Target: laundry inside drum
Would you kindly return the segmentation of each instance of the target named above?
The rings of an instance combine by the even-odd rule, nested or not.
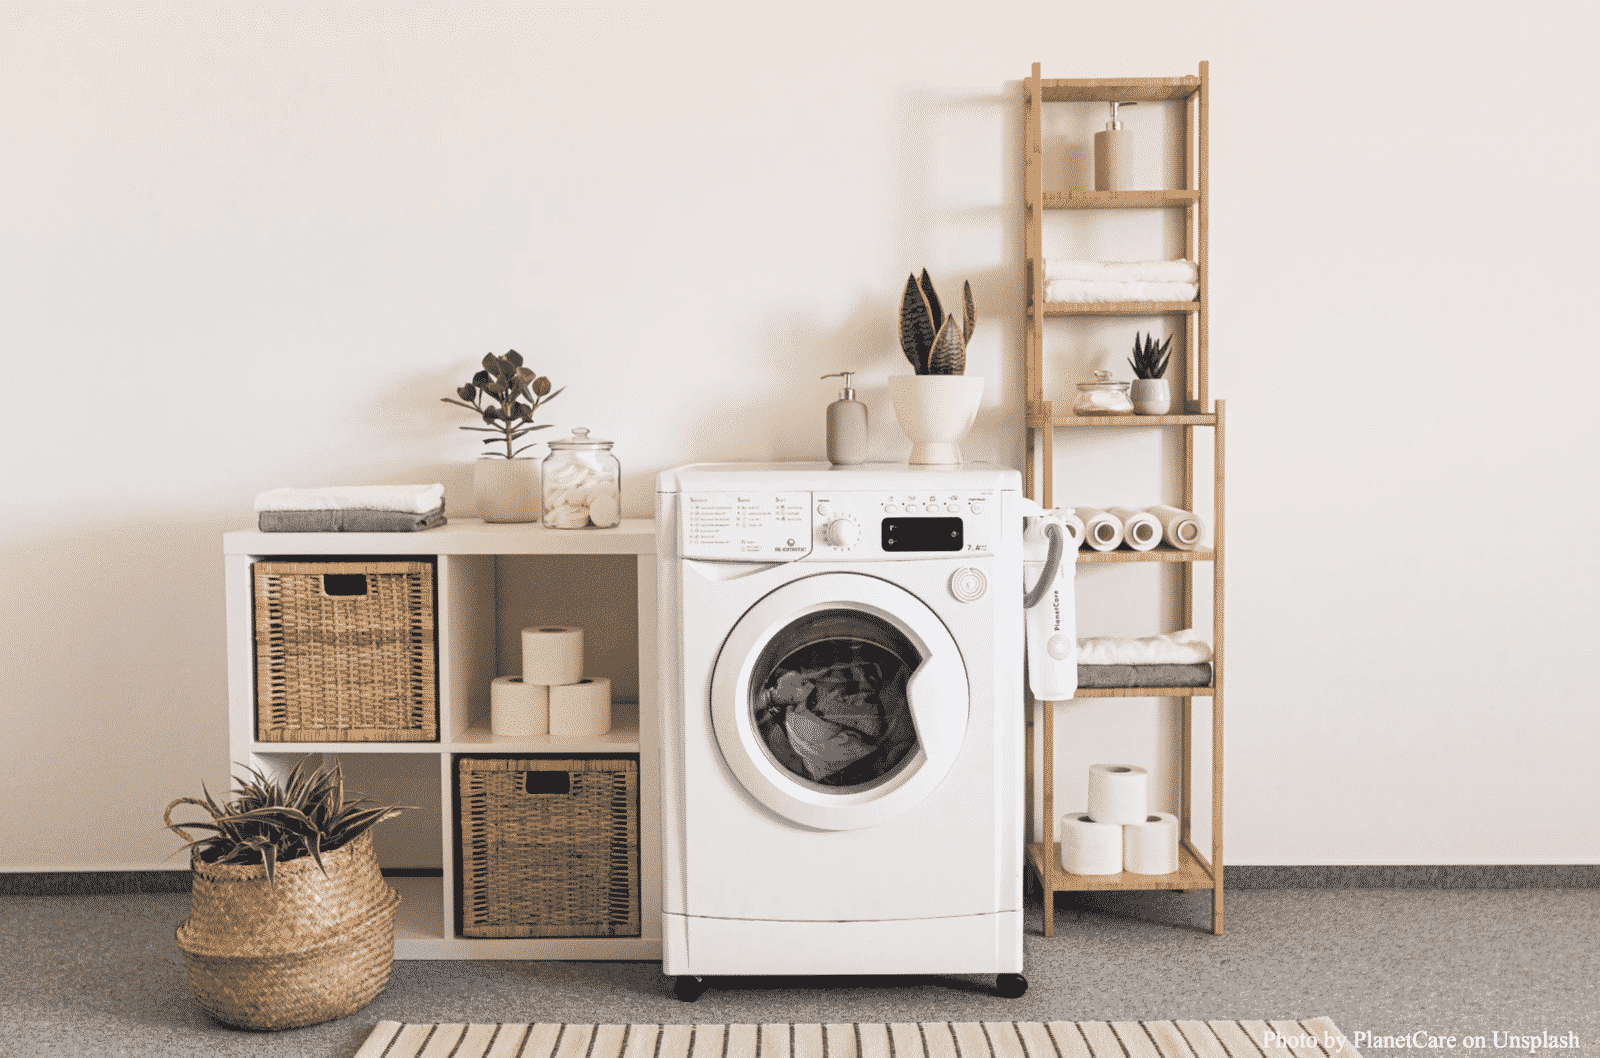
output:
[[[918,743],[906,693],[907,681],[923,659],[904,634],[877,616],[847,609],[830,609],[806,615],[789,624],[768,643],[758,659],[749,686],[752,718],[769,759],[792,775],[818,787],[843,793],[860,791],[886,781],[907,763]]]

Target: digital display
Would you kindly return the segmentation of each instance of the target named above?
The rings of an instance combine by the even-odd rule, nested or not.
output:
[[[962,517],[927,517],[923,518],[886,518],[882,520],[881,547],[884,552],[920,552],[961,551],[964,546]]]

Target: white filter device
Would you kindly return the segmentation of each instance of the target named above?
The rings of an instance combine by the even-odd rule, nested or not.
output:
[[[1052,511],[1028,520],[1023,539],[1025,581],[1031,585],[1030,596],[1042,590],[1042,594],[1025,612],[1028,684],[1033,697],[1041,702],[1071,699],[1077,691],[1077,650],[1073,580],[1075,576],[1078,534],[1064,525],[1060,515]],[[1055,536],[1058,560],[1053,568],[1048,557]],[[1040,579],[1048,576],[1050,580],[1041,586]]]

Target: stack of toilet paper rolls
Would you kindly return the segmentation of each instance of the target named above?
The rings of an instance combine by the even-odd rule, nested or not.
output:
[[[583,629],[574,627],[541,626],[522,629],[522,675],[497,677],[491,687],[491,732],[497,736],[523,737],[542,735],[571,737],[607,734],[611,728],[611,686],[608,678],[583,676]]]
[[[1136,551],[1148,551],[1163,543],[1178,550],[1196,550],[1207,529],[1205,521],[1197,515],[1169,505],[1157,505],[1143,509],[1115,506],[1103,509],[1084,506],[1073,508],[1071,513],[1084,529],[1077,537],[1085,546],[1098,551],[1109,551],[1124,547]]]
[[[1148,811],[1148,774],[1145,768],[1129,765],[1097,764],[1090,767],[1088,790],[1088,811],[1069,813],[1062,818],[1060,839],[1061,867],[1069,873],[1084,875],[1111,875],[1125,872],[1144,875],[1174,874],[1179,868],[1179,823],[1174,815]]]

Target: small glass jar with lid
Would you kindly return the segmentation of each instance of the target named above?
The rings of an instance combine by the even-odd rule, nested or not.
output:
[[[548,528],[571,529],[615,527],[620,521],[620,465],[610,450],[614,442],[590,437],[588,428],[576,427],[568,439],[548,442],[551,453],[542,462],[543,525]]]
[[[1134,414],[1134,407],[1129,396],[1129,382],[1114,380],[1110,371],[1096,370],[1094,382],[1077,383],[1078,393],[1073,406],[1074,415],[1100,415]]]

